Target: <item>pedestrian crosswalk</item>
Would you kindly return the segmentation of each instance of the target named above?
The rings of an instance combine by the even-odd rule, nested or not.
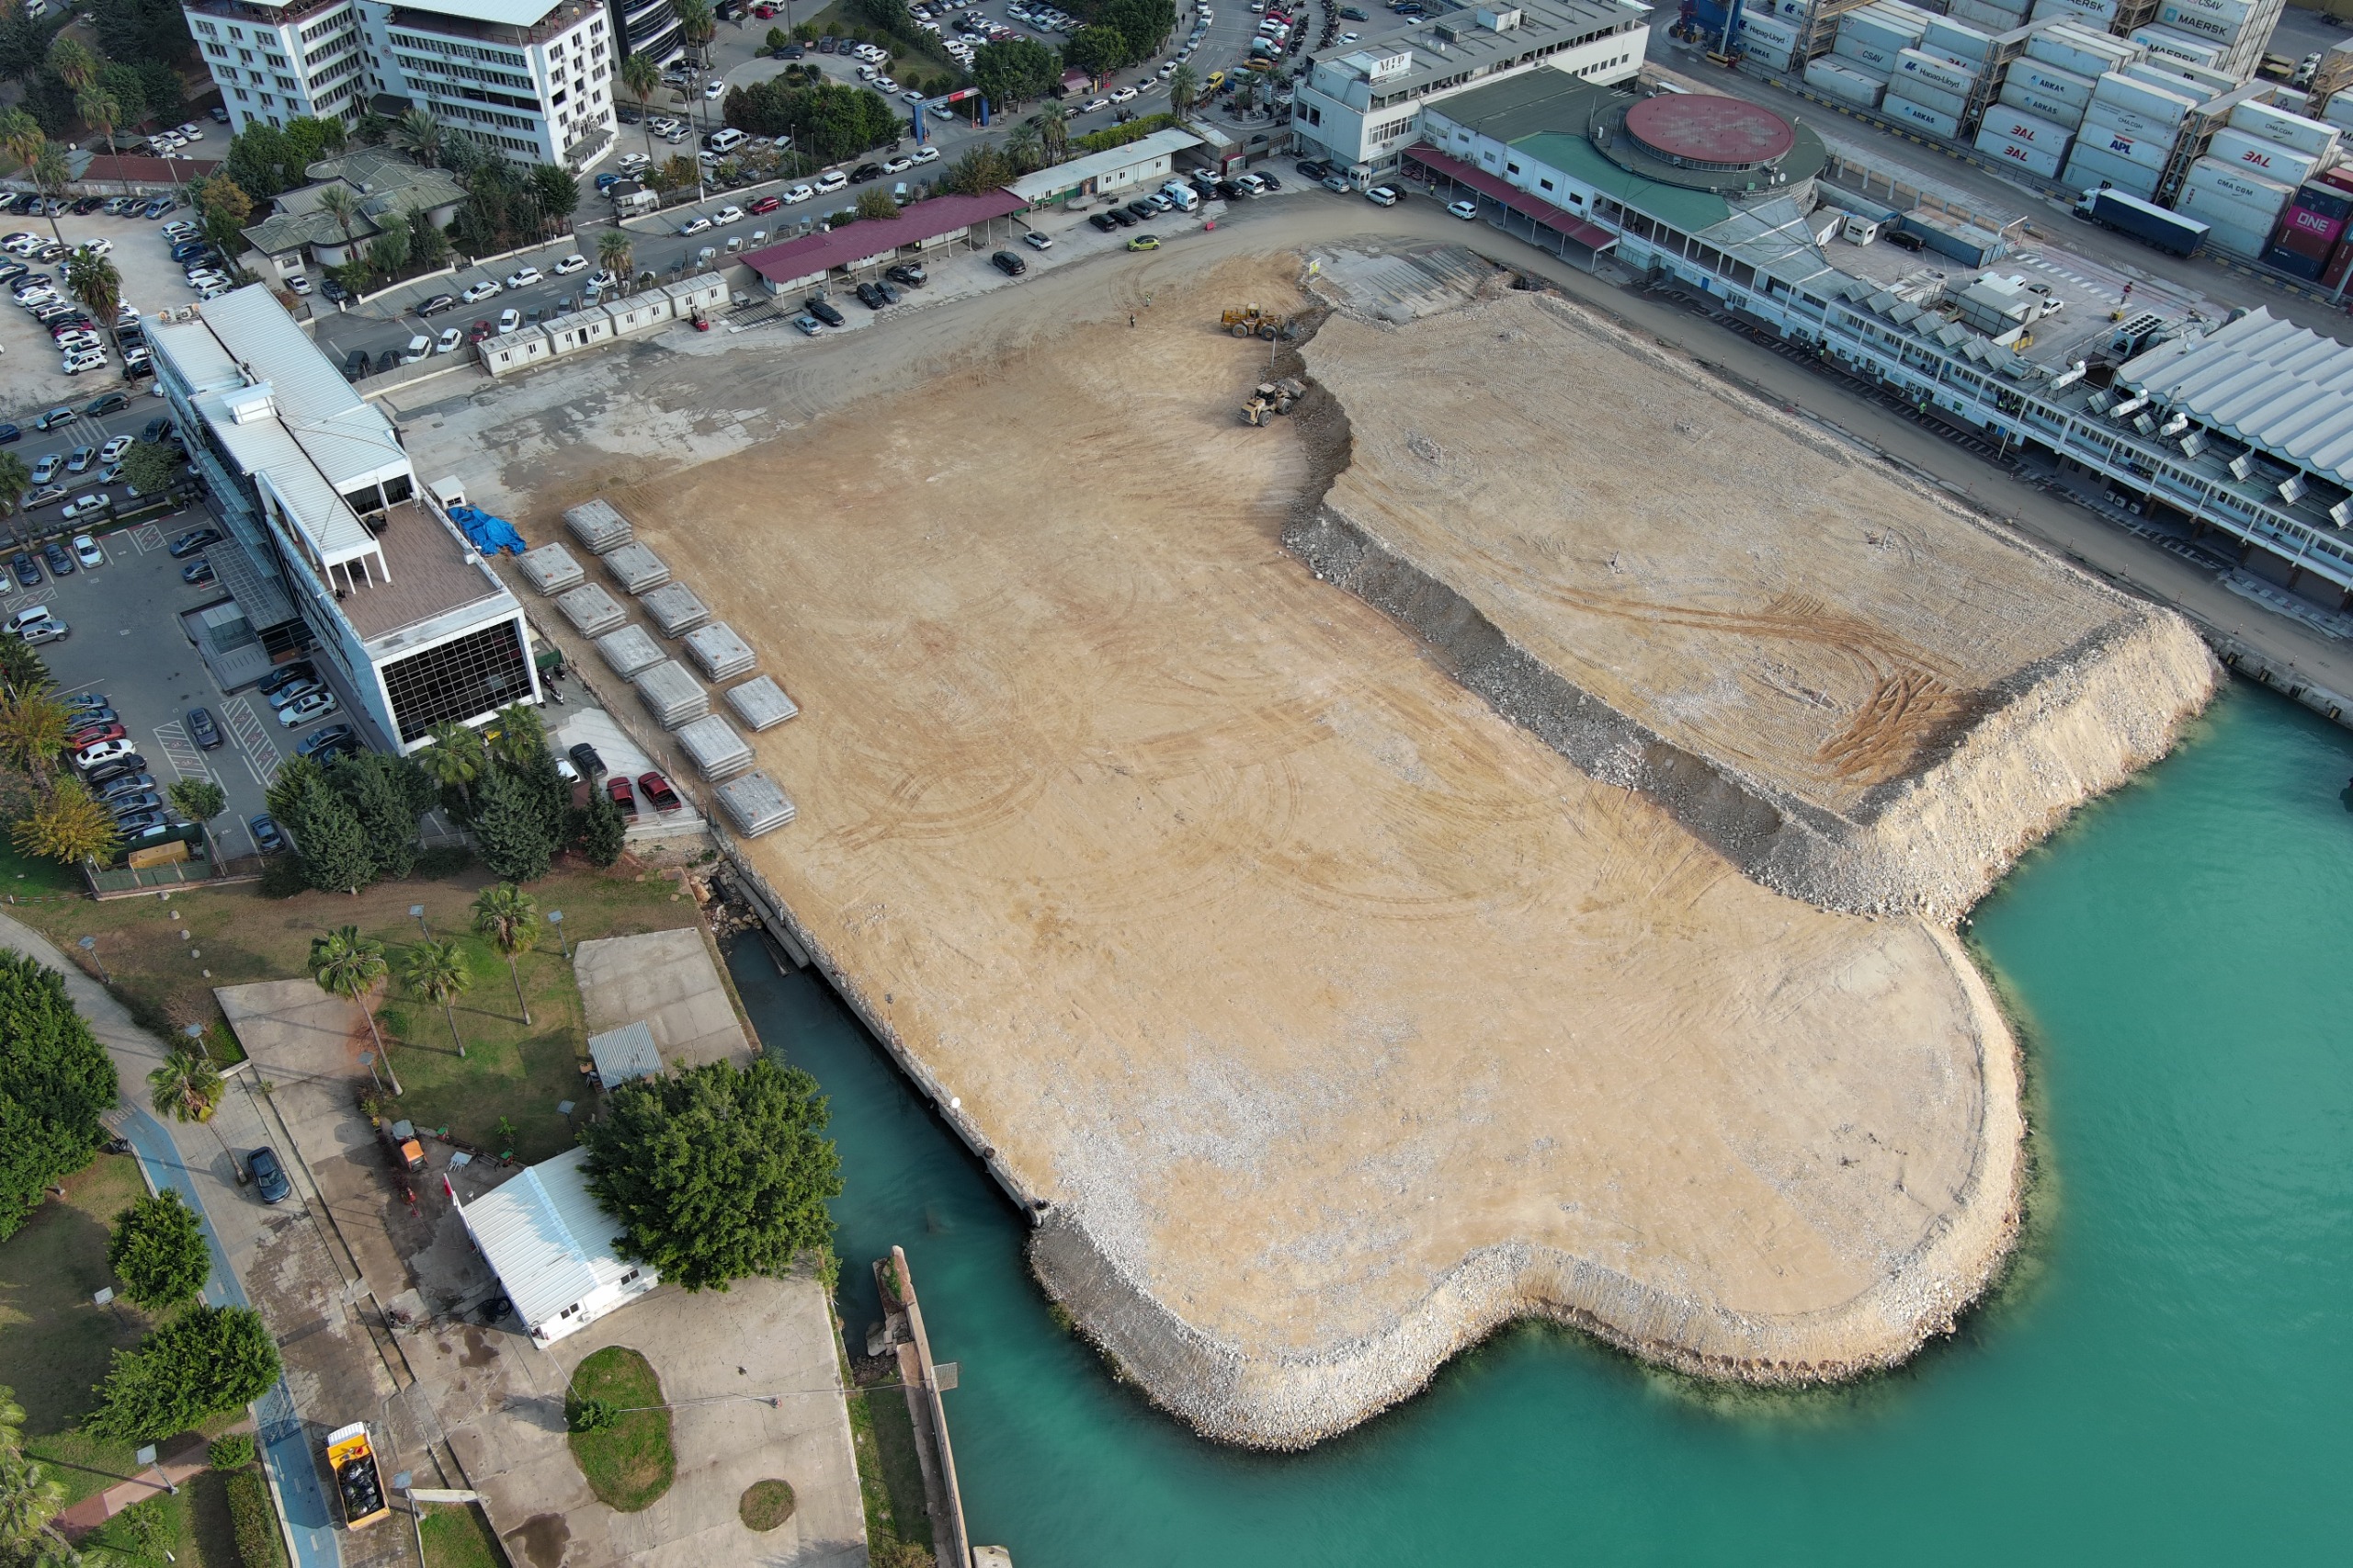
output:
[[[223,715],[229,732],[254,777],[265,789],[271,783],[281,761],[280,754],[267,727],[261,722],[248,698],[241,695],[223,703]]]
[[[183,724],[176,721],[156,726],[154,733],[159,749],[177,778],[212,779],[212,776],[199,747],[191,741]]]

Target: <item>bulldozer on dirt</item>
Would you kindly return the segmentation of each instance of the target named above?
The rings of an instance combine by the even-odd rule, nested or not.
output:
[[[1242,407],[1244,423],[1255,426],[1264,426],[1273,415],[1290,413],[1307,390],[1302,382],[1292,377],[1281,381],[1258,383],[1252,396]]]
[[[1288,318],[1264,312],[1256,303],[1237,308],[1229,308],[1222,312],[1222,324],[1235,336],[1246,338],[1256,336],[1272,340],[1285,335],[1289,329]]]

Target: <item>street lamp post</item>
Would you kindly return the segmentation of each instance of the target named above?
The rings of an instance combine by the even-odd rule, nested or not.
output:
[[[94,936],[85,936],[80,939],[78,944],[90,957],[94,966],[97,969],[102,983],[111,984],[111,981],[97,953],[97,941]]]
[[[564,959],[568,961],[569,958],[568,942],[565,938],[563,929],[563,913],[560,910],[551,910],[547,917],[550,923],[554,926],[559,937],[560,948]]]
[[[430,935],[426,917],[426,908],[422,903],[411,905],[409,914],[419,923],[421,932],[429,939]]]
[[[363,1065],[367,1066],[377,1089],[381,1093],[383,1088],[382,1079],[377,1073],[375,1068],[376,1053],[371,1051],[363,1051],[360,1054],[360,1061]]]

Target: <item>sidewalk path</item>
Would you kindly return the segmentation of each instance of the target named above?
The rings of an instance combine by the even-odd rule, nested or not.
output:
[[[108,1120],[131,1142],[152,1188],[175,1188],[196,1209],[213,1256],[213,1268],[202,1298],[213,1306],[251,1304],[232,1259],[248,1254],[261,1234],[260,1206],[242,1194],[227,1143],[229,1129],[166,1125],[145,1109],[146,1076],[168,1053],[163,1043],[133,1021],[124,1006],[37,932],[0,914],[0,945],[33,959],[63,975],[68,994],[116,1065],[120,1080],[121,1107]],[[305,1430],[283,1380],[254,1405],[262,1454],[283,1515],[298,1568],[340,1568],[341,1557],[330,1508]],[[224,1096],[216,1123],[239,1113],[260,1124],[243,1096]]]

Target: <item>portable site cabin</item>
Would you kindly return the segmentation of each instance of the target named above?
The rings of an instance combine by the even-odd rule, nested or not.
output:
[[[620,1259],[611,1244],[619,1224],[600,1209],[587,1188],[585,1172],[586,1150],[575,1148],[524,1171],[470,1204],[452,1199],[475,1243],[498,1277],[515,1312],[533,1339],[543,1346],[569,1335],[655,1287],[659,1277],[654,1269]]]

